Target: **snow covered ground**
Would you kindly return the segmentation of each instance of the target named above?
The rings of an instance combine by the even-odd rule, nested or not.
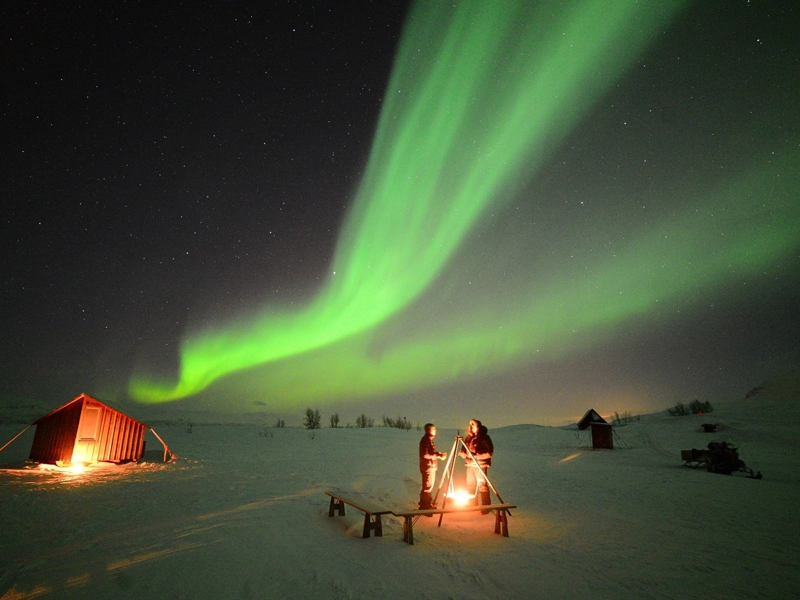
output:
[[[32,439],[32,429],[0,454],[0,598],[564,598],[599,599],[642,598],[797,598],[800,588],[800,432],[800,400],[793,385],[767,387],[752,398],[717,404],[709,415],[676,417],[656,413],[615,429],[615,450],[592,451],[588,432],[530,425],[491,429],[491,414],[463,415],[481,419],[489,426],[496,450],[490,477],[505,501],[519,506],[509,519],[509,539],[493,534],[494,517],[471,513],[445,516],[441,529],[435,519],[420,519],[414,527],[415,546],[403,544],[401,520],[384,516],[384,537],[361,539],[362,514],[350,509],[346,517],[328,518],[328,489],[356,490],[389,507],[413,507],[418,497],[417,445],[421,432],[382,428],[302,430],[237,425],[153,425],[181,459],[173,464],[159,464],[158,443],[149,436],[145,463],[99,467],[79,475],[24,465]],[[738,443],[742,460],[765,475],[762,480],[712,474],[682,466],[680,450],[705,447],[712,439]],[[449,451],[457,432],[440,428],[436,447]],[[20,425],[0,425],[0,445],[21,430]],[[701,423],[720,423],[718,433],[702,433]]]

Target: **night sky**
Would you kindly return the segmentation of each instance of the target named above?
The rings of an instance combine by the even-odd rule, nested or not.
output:
[[[53,408],[84,392],[136,414],[168,406],[170,411],[253,412],[298,423],[306,405],[353,422],[357,413],[398,415],[455,426],[477,417],[491,425],[565,422],[593,407],[600,412],[657,412],[680,401],[739,399],[754,386],[800,364],[800,12],[791,2],[721,1],[689,4],[656,27],[638,47],[622,34],[586,68],[606,83],[579,72],[573,85],[544,120],[560,124],[511,155],[513,166],[472,219],[443,243],[451,248],[427,262],[424,244],[454,229],[434,227],[444,201],[436,194],[417,234],[409,211],[392,218],[367,183],[384,177],[410,108],[395,98],[414,97],[447,26],[420,13],[404,48],[404,27],[415,10],[404,2],[302,2],[75,5],[43,2],[15,3],[2,9],[2,294],[0,298],[0,409],[30,404]],[[502,94],[525,76],[507,56],[532,56],[529,70],[571,71],[551,43],[579,12],[549,21],[544,9],[496,42],[487,86],[472,91],[469,111],[441,162],[424,160],[432,144],[420,127],[400,155],[416,161],[408,178],[437,174],[437,192],[470,188],[476,165],[459,153],[471,140],[491,140],[506,107]],[[262,363],[233,368],[184,397],[160,405],[138,403],[136,382],[178,382],[184,350],[201,354],[221,340],[233,346],[254,332],[268,339],[306,340]],[[373,300],[353,308],[353,332],[320,335],[315,309],[344,294],[332,281],[357,272],[356,263],[371,275],[353,275],[355,297]],[[464,86],[435,98],[419,119],[434,129],[438,108],[456,106]],[[372,210],[387,219],[372,239],[388,238],[406,253],[362,241]],[[415,206],[419,198],[394,181],[399,207]],[[421,288],[398,300],[380,287],[408,289]],[[515,145],[510,133],[495,143],[496,154]],[[468,36],[456,56],[475,49]]]

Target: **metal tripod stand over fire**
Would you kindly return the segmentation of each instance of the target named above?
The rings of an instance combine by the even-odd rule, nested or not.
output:
[[[453,474],[455,466],[455,457],[458,449],[463,448],[469,458],[477,465],[477,461],[458,431],[456,437],[446,462],[444,472],[435,496],[433,500],[434,505],[446,480],[448,484],[447,491],[444,495],[442,506],[443,511],[446,507],[448,499],[456,496],[453,485]],[[500,503],[505,503],[486,474],[481,470],[480,475],[476,477],[476,481],[480,482],[480,477],[483,477],[491,491],[495,494]],[[439,517],[438,526],[441,526],[444,514],[442,511]],[[511,511],[507,511],[510,516]]]

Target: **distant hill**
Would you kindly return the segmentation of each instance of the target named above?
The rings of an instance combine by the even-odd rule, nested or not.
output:
[[[749,391],[746,396],[746,399],[754,399],[759,400],[766,399],[770,399],[791,401],[800,398],[800,368],[795,368],[765,382]]]

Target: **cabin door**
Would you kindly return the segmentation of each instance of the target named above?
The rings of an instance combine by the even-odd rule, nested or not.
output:
[[[85,406],[82,412],[72,463],[93,462],[97,461],[96,451],[98,432],[100,421],[101,407],[97,406]]]

